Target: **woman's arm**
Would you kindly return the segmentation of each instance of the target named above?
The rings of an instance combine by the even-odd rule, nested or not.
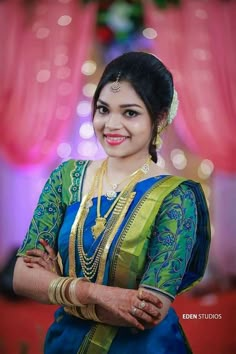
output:
[[[13,278],[13,288],[17,295],[21,295],[46,304],[50,303],[48,296],[48,287],[52,280],[58,277],[58,275],[41,267],[33,268],[28,267],[24,261],[23,257],[18,257],[15,266]]]
[[[100,320],[105,323],[118,326],[126,326],[135,327],[142,330],[147,326],[154,325],[159,315],[159,311],[160,301],[156,296],[144,291],[142,297],[146,302],[146,311],[139,309],[139,317],[132,315],[132,308],[138,308],[142,300],[139,297],[138,290],[124,289],[113,287],[105,286],[88,282],[79,282],[76,288],[76,294],[78,301],[84,304],[93,304],[97,306],[98,316],[101,316]],[[22,257],[18,257],[15,267],[13,281],[13,288],[16,293],[33,299],[42,303],[50,303],[48,295],[48,290],[51,282],[60,276],[52,272],[35,263],[30,263],[30,268],[27,262],[26,263]]]
[[[186,273],[188,265],[196,239],[197,216],[197,211],[195,195],[189,186],[182,184],[178,187],[166,197],[157,216],[150,241],[147,257],[146,268],[140,283],[140,286],[156,295],[162,301],[163,305],[161,312],[161,317],[158,323],[164,319],[176,295]]]
[[[137,290],[116,288],[87,282],[78,282],[75,290],[77,300],[83,304],[96,305],[96,311],[99,318],[103,323],[119,326],[132,326],[140,329],[149,328],[155,325],[160,315],[160,309],[162,305],[157,296],[147,291],[138,292]],[[43,239],[41,242],[45,250],[34,249],[27,251],[27,256],[17,261],[14,277],[14,285],[15,291],[23,295],[29,296],[38,301],[43,302],[50,303],[47,293],[52,280],[58,278],[59,274],[59,269],[56,265],[56,256],[54,251]],[[20,277],[23,271],[24,282],[17,282],[17,271]],[[58,276],[53,273],[57,268]],[[133,312],[135,308],[135,315]]]
[[[44,303],[49,303],[47,292],[49,284],[57,275],[46,268],[39,267],[34,269],[28,267],[24,260],[29,249],[36,249],[44,254],[44,245],[42,241],[48,240],[47,245],[50,241],[51,250],[56,249],[57,245],[56,239],[64,217],[65,205],[63,202],[62,193],[62,171],[65,164],[61,164],[53,171],[45,184],[41,194],[27,233],[23,243],[17,253],[18,258],[15,265],[13,280],[13,288],[16,293]]]

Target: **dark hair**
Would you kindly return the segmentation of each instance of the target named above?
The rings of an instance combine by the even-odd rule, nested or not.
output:
[[[119,73],[119,81],[128,81],[145,104],[153,124],[153,129],[149,147],[149,152],[154,162],[157,162],[157,156],[155,140],[157,135],[158,124],[163,120],[163,113],[168,112],[173,98],[173,81],[172,74],[158,58],[151,54],[143,52],[128,52],[113,60],[107,65],[97,86],[93,99],[93,113],[95,113],[96,105],[101,91],[107,83],[116,81]]]

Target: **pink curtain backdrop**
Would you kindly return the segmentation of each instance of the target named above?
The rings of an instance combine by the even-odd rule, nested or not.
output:
[[[0,2],[0,40],[1,44],[0,59],[0,137],[0,149],[4,159],[15,164],[28,166],[35,164],[46,163],[56,155],[56,147],[59,141],[69,130],[82,83],[81,65],[87,57],[93,38],[93,34],[95,27],[96,5],[90,4],[85,6],[74,0],[62,1],[41,0],[37,2],[36,9],[26,12],[22,5],[22,1],[11,0]]]
[[[210,261],[221,272],[225,274],[236,274],[236,260],[235,256],[236,248],[235,200],[236,196],[236,101],[234,97],[236,90],[236,23],[235,19],[236,9],[236,1],[202,0],[182,0],[182,5],[179,9],[174,7],[164,11],[159,10],[149,1],[145,2],[146,25],[155,29],[157,33],[154,46],[154,53],[164,61],[173,73],[176,87],[179,95],[180,105],[178,116],[174,124],[179,136],[189,149],[203,158],[212,160],[215,167],[212,186],[212,201],[213,205],[211,218],[215,231],[212,243]]]
[[[212,265],[218,270],[221,275],[236,276],[236,215],[235,211],[236,201],[236,175],[227,175],[219,173],[214,176],[212,188],[214,192],[213,199],[214,210],[213,221],[216,232],[212,246],[211,254],[212,260]]]
[[[95,28],[96,5],[92,4],[81,6],[77,0],[41,0],[33,13],[29,11],[27,16],[20,5],[21,1],[8,0],[0,2],[0,41],[1,45],[0,56],[0,145],[1,152],[0,165],[0,186],[1,190],[0,207],[0,268],[5,264],[11,251],[20,246],[28,227],[41,190],[55,164],[58,143],[68,138],[74,125],[75,108],[81,95],[81,88],[83,81],[81,70],[82,63],[89,58],[89,52],[94,40],[93,35]]]
[[[175,125],[180,137],[191,150],[204,158],[210,159],[214,164],[216,169],[231,173],[236,172],[236,141],[235,137],[236,127],[236,101],[234,97],[236,90],[236,23],[235,19],[236,9],[236,1],[204,0],[182,0],[180,7],[172,7],[164,11],[158,10],[152,2],[145,1],[146,26],[154,28],[157,32],[157,37],[154,44],[154,53],[164,61],[173,73],[180,100],[180,109]]]

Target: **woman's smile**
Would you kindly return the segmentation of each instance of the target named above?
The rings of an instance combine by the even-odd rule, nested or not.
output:
[[[129,137],[125,136],[118,134],[104,134],[104,137],[107,144],[114,146],[122,144]]]

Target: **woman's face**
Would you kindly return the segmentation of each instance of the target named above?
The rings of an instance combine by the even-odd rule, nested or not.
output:
[[[144,103],[129,83],[125,81],[120,81],[120,91],[114,93],[111,89],[112,83],[109,83],[102,89],[96,105],[93,123],[96,135],[108,156],[113,157],[125,157],[133,155],[140,157],[147,156],[151,137],[152,123],[148,112]]]

